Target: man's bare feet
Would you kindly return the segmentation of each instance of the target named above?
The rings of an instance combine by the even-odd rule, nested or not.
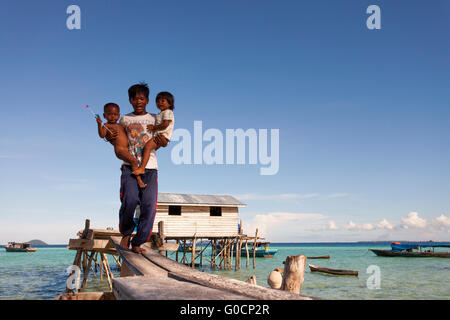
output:
[[[130,245],[131,235],[125,235],[127,236],[123,236],[121,240],[120,245],[121,247],[129,249]]]
[[[146,250],[138,246],[132,246],[132,251],[136,253],[141,254],[146,252]]]

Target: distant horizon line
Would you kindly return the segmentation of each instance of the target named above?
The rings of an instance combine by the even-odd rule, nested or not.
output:
[[[357,241],[335,241],[301,242],[286,242],[270,241],[266,241],[272,244],[348,244],[369,243],[387,243],[389,244],[393,242],[437,242],[450,243],[450,240],[418,240],[414,241],[408,240],[361,240]],[[34,247],[59,246],[68,246],[70,243],[62,244],[46,244],[39,245],[34,245]],[[0,244],[0,247],[4,247],[8,244]],[[27,242],[17,242],[18,243],[29,243]]]

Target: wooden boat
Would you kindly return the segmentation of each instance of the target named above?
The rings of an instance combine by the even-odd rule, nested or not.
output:
[[[368,249],[378,256],[393,257],[429,257],[450,258],[450,252],[436,251],[433,249],[440,247],[450,247],[450,243],[438,242],[428,241],[430,242],[395,242],[391,243],[391,250],[383,249]]]
[[[311,272],[319,272],[336,275],[343,275],[354,276],[358,276],[358,271],[348,270],[335,269],[327,268],[322,267],[309,264],[308,263],[309,269],[310,267]]]
[[[37,251],[37,248],[31,248],[31,244],[29,243],[24,243],[8,242],[8,244],[5,248],[7,252],[33,252]]]
[[[328,255],[324,256],[308,256],[307,259],[330,259],[330,256]]]

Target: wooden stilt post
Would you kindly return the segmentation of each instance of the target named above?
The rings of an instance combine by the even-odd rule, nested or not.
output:
[[[303,255],[298,255],[296,256],[287,256],[285,263],[283,281],[281,286],[281,290],[283,290],[300,294],[304,278],[304,271],[307,258]]]
[[[211,247],[211,259],[210,264],[211,268],[214,267],[215,267],[215,256],[216,252],[215,239],[210,239]]]
[[[121,262],[114,256],[116,255],[112,255],[115,260],[117,264],[119,269],[121,268]]]
[[[95,254],[95,252],[93,251],[90,256],[89,259],[87,266],[84,271],[83,281],[81,286],[80,290],[83,290],[86,285],[88,281],[88,275],[91,268],[92,261]]]
[[[161,243],[164,244],[165,240],[165,234],[164,225],[164,221],[159,221],[158,224],[158,228],[159,238],[161,239]],[[165,255],[165,251],[164,250],[160,250],[159,252],[161,255]]]
[[[178,262],[178,249],[176,252],[176,262]],[[176,242],[179,246],[179,241],[177,238]]]
[[[195,235],[194,234],[193,244],[192,242],[192,246],[191,250],[192,248],[191,263],[191,267],[194,268],[195,268],[195,260],[196,252],[195,254],[196,243],[197,239]]]
[[[201,237],[200,242],[201,247],[200,252],[200,267],[202,266],[202,262],[203,250],[203,240]]]
[[[112,291],[112,285],[109,272],[108,270],[106,258],[102,252],[101,257],[102,263],[105,274],[111,291]]]
[[[253,267],[255,270],[255,264],[256,248],[257,240],[258,228],[256,228],[255,235],[254,243],[253,252]]]
[[[248,240],[247,238],[245,243],[246,253],[246,268],[248,268],[249,262],[249,255],[248,244]]]

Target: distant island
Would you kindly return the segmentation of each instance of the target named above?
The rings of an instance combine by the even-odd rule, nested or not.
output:
[[[38,239],[34,239],[34,240],[27,241],[27,243],[31,243],[31,246],[48,246],[48,244],[43,241]]]

